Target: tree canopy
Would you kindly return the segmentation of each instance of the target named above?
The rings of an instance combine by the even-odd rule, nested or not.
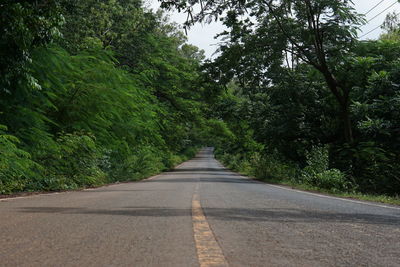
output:
[[[188,0],[160,1],[162,7],[188,13],[186,29],[196,22],[220,19],[228,30],[219,34],[224,38],[219,47],[219,53],[214,59],[206,59],[202,50],[188,43],[182,27],[170,21],[163,11],[148,10],[140,0],[37,0],[5,0],[0,5],[0,194],[33,190],[62,190],[139,179],[169,168],[194,154],[199,146],[214,146],[219,159],[233,169],[270,181],[297,184],[331,192],[357,192],[397,196],[400,191],[400,89],[400,54],[399,23],[397,14],[389,14],[383,26],[384,32],[378,40],[359,41],[356,31],[365,21],[362,15],[356,13],[350,0]]]
[[[131,0],[71,1],[56,0],[50,1],[22,1],[7,1],[1,4],[1,52],[0,131],[0,194],[23,190],[57,190],[102,184],[108,182],[138,179],[171,167],[188,156],[192,156],[200,142],[201,131],[208,122],[203,117],[204,102],[203,89],[199,82],[201,74],[200,67],[204,52],[186,42],[186,38],[177,25],[169,22],[167,18],[161,11],[156,13],[146,9],[141,1]]]
[[[186,28],[197,22],[222,21],[228,30],[219,34],[223,37],[219,49],[220,53],[214,60],[204,65],[216,91],[226,86],[226,91],[211,103],[213,114],[227,123],[235,138],[225,141],[217,151],[223,161],[233,168],[267,179],[275,179],[310,185],[331,190],[351,190],[375,193],[399,194],[399,154],[396,149],[398,142],[396,110],[397,101],[398,29],[397,16],[389,14],[383,27],[386,31],[378,41],[358,41],[357,29],[365,23],[364,17],[354,10],[352,1],[329,0],[323,1],[272,0],[204,1],[162,1],[162,6],[168,9],[174,8],[188,14]]]

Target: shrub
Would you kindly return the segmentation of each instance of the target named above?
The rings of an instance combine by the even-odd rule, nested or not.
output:
[[[338,150],[341,161],[337,162],[339,166],[346,166],[349,172],[354,178],[358,190],[363,193],[376,194],[376,193],[381,194],[398,195],[400,191],[400,174],[399,155],[397,155],[387,148],[382,145],[375,142],[362,142],[349,146],[343,146]]]
[[[322,172],[317,173],[313,172],[310,173],[304,170],[303,175],[304,182],[310,185],[315,186],[319,188],[326,189],[335,192],[346,191],[350,188],[350,184],[345,177],[345,176],[340,170],[336,169],[330,169]]]
[[[106,177],[104,173],[99,167],[101,158],[101,154],[95,143],[95,138],[91,133],[76,132],[71,134],[61,134],[57,139],[57,146],[46,152],[46,154],[43,159],[43,165],[47,166],[44,172],[42,183],[45,189],[50,190],[55,190],[72,189],[87,186],[93,186],[100,185],[106,182]]]
[[[128,143],[122,141],[116,146],[110,156],[111,162],[110,174],[112,181],[130,181],[137,180],[144,177],[152,175],[166,168],[162,161],[163,160],[162,156],[165,155],[162,151],[158,151],[151,147],[145,146],[134,148],[129,147]]]
[[[266,180],[275,181],[289,180],[294,179],[297,175],[298,171],[298,167],[294,164],[282,160],[277,153],[268,154],[262,155],[258,153],[253,153],[251,162],[254,170],[254,176],[258,178]]]
[[[329,169],[329,154],[327,146],[321,147],[314,147],[306,156],[308,165],[302,171],[301,177],[301,181],[312,186],[320,188],[329,190],[335,192],[340,191],[344,191],[348,190],[352,187],[350,182],[346,178],[344,173],[337,169]]]
[[[19,139],[12,135],[6,134],[7,127],[3,125],[0,125],[0,194],[8,194],[17,191],[21,191],[25,189],[29,181],[29,177],[33,176],[34,174],[33,168],[40,166],[31,160],[31,155],[27,152],[17,147],[19,143]]]
[[[233,170],[261,179],[271,181],[279,181],[293,179],[297,176],[298,170],[297,166],[288,162],[282,161],[277,153],[271,154],[267,154],[263,155],[258,152],[253,152],[248,155],[223,153],[224,154],[217,154],[218,159],[222,161],[225,165]]]
[[[170,169],[177,165],[178,164],[182,161],[182,157],[181,157],[178,155],[176,155],[171,152],[166,152],[162,162],[166,169]]]
[[[186,147],[182,153],[182,154],[185,158],[185,160],[188,159],[192,158],[196,155],[199,150],[199,148],[191,146],[187,147]]]

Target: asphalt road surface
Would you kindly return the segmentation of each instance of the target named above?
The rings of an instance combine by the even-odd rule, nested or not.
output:
[[[120,184],[89,190],[0,200],[0,266],[303,266],[400,266],[400,208],[374,203],[352,201],[306,193],[253,181],[224,169],[213,157],[211,148],[206,148],[195,158],[181,165],[173,171],[139,182]]]

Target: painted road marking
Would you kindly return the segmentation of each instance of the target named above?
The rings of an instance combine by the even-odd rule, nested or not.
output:
[[[220,167],[228,172],[238,175],[240,178],[253,181],[255,183],[263,184],[264,185],[281,189],[289,191],[292,191],[300,193],[319,197],[323,198],[339,200],[349,202],[376,207],[389,209],[400,210],[400,207],[397,207],[366,202],[343,198],[331,196],[324,195],[315,193],[298,190],[290,188],[287,188],[282,186],[269,184],[261,181],[258,181],[231,171],[225,167],[219,162]]]
[[[201,267],[218,266],[229,266],[218,243],[211,229],[203,212],[200,202],[198,191],[198,183],[193,196],[192,203],[192,218],[193,224],[194,236],[196,247],[199,263]]]
[[[50,196],[65,193],[71,192],[69,191],[67,192],[62,192],[46,193],[40,193],[26,196],[16,197],[11,197],[1,198],[0,201],[1,203],[2,201],[6,202],[10,200],[24,199],[28,198],[32,198],[42,196]]]
[[[319,194],[315,193],[307,192],[299,190],[293,189],[275,185],[267,184],[264,183],[265,185],[273,187],[290,191],[292,191],[304,194],[315,196],[323,198],[339,200],[349,202],[376,207],[389,209],[400,210],[400,207],[395,207],[384,205],[382,205],[371,203],[360,201],[349,199],[324,195]]]
[[[391,206],[380,204],[371,203],[363,201],[361,201],[350,199],[319,194],[317,193],[308,192],[300,190],[289,188],[282,186],[270,184],[260,181],[258,181],[231,171],[225,167],[218,161],[217,161],[222,169],[226,170],[228,172],[238,175],[240,178],[253,181],[255,183],[263,184],[264,185],[281,189],[300,193],[319,197],[323,198],[332,199],[343,201],[365,205],[375,207],[390,209],[396,210],[400,210],[400,207]]]

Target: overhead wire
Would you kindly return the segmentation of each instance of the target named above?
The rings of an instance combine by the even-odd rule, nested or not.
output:
[[[360,38],[364,37],[369,34],[380,28],[385,24],[384,23],[380,24],[380,25],[376,27],[364,34],[359,37]],[[396,17],[398,15],[400,15],[400,13],[396,13]]]
[[[392,7],[399,2],[397,0],[396,1],[386,8],[370,19],[368,20],[364,26],[379,16]],[[384,23],[383,23],[378,26],[360,36],[359,38],[365,37],[367,35],[373,32],[382,27]],[[374,6],[363,15],[365,15],[369,14],[372,11],[385,1],[386,0],[382,0]]]
[[[378,29],[382,27],[383,24],[380,25],[364,34],[358,37],[361,38],[362,38],[373,32]]]
[[[386,0],[382,0],[374,6],[363,15],[367,15],[381,4]]]
[[[396,1],[382,11],[367,21],[368,24],[370,22],[379,16],[392,7],[399,2],[396,0]]]

